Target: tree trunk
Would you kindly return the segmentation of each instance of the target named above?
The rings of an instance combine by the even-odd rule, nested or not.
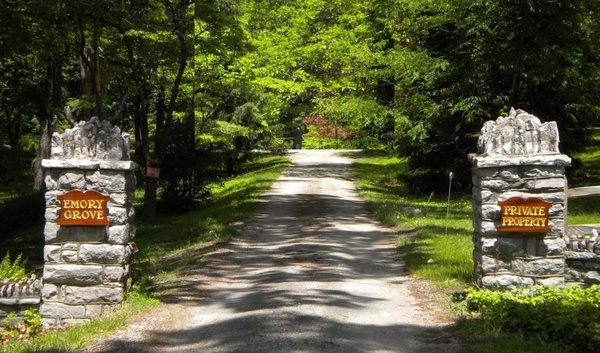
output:
[[[40,121],[40,130],[39,147],[35,164],[34,169],[34,181],[33,190],[40,191],[44,189],[44,173],[43,169],[41,165],[41,161],[50,157],[51,153],[51,137],[53,132],[52,129],[52,119],[49,117]]]
[[[93,33],[93,54],[93,61],[92,65],[93,69],[94,86],[94,90],[96,103],[96,111],[98,116],[100,120],[104,120],[107,118],[107,114],[104,108],[103,103],[102,94],[102,90],[100,78],[100,57],[99,52],[100,48],[99,45],[100,31],[101,31],[99,18],[101,9],[101,1],[97,0],[95,1],[96,9],[94,18]]]
[[[173,33],[177,36],[179,53],[178,54],[178,68],[176,76],[171,88],[168,104],[165,104],[164,92],[161,88],[160,95],[157,100],[156,129],[153,158],[147,158],[149,165],[159,169],[166,155],[168,146],[170,132],[173,119],[173,115],[179,94],[181,82],[188,63],[189,55],[186,40],[186,36],[189,31],[189,25],[193,19],[186,19],[186,11],[191,2],[186,0],[181,0],[175,8],[170,1],[163,0],[163,3],[171,21]],[[158,181],[156,178],[146,178],[146,191],[144,201],[144,221],[151,223],[156,222],[156,200]]]
[[[58,113],[62,109],[63,99],[62,89],[63,77],[62,69],[63,61],[61,54],[58,54],[51,58],[48,63],[46,80],[50,83],[49,90],[46,94],[50,97],[49,104],[44,107],[40,106],[40,130],[39,147],[36,161],[34,167],[34,181],[33,188],[37,191],[43,190],[44,186],[44,173],[41,164],[41,160],[50,158],[51,154],[51,141],[53,130],[53,121]]]
[[[150,177],[146,177],[145,182],[144,207],[143,219],[144,223],[149,224],[156,224],[157,220],[156,216],[157,196],[158,178]],[[150,164],[150,161],[147,162]]]

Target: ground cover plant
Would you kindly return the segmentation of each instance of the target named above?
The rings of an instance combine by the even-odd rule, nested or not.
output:
[[[465,303],[469,312],[477,313],[475,322],[491,331],[517,332],[525,336],[538,338],[542,341],[554,341],[568,349],[572,349],[581,352],[597,352],[600,341],[600,286],[592,286],[586,289],[575,286],[568,286],[563,289],[559,289],[552,287],[543,287],[523,288],[505,292],[470,289],[467,294]]]
[[[280,156],[263,156],[245,164],[242,169],[246,173],[212,184],[212,197],[199,207],[189,212],[178,214],[170,214],[159,217],[159,223],[155,225],[143,225],[139,224],[135,241],[140,251],[134,257],[136,272],[134,288],[129,294],[125,302],[115,311],[83,325],[72,327],[66,330],[54,330],[33,338],[26,342],[12,342],[0,347],[0,353],[27,353],[40,352],[69,353],[76,352],[94,340],[127,324],[129,317],[145,313],[160,304],[160,292],[169,289],[163,284],[165,279],[177,278],[192,266],[197,266],[202,256],[202,247],[208,243],[218,243],[235,234],[235,223],[249,216],[253,209],[253,203],[277,178],[288,163],[287,158]],[[141,192],[136,192],[136,198],[140,200]],[[40,232],[34,235],[41,238]]]

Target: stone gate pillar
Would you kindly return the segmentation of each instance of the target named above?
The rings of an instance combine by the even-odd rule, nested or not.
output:
[[[52,138],[52,157],[41,162],[45,170],[46,204],[44,235],[45,239],[42,300],[40,312],[46,324],[79,323],[97,316],[122,301],[131,277],[130,258],[135,247],[132,242],[135,232],[133,224],[134,213],[133,206],[135,183],[135,163],[129,160],[129,135],[94,117],[90,122],[82,122],[61,134],[55,133]]]
[[[508,117],[500,117],[495,121],[489,121],[484,124],[479,138],[478,153],[468,156],[472,162],[474,247],[475,278],[482,288],[501,289],[538,284],[559,286],[564,283],[565,267],[564,251],[566,246],[564,237],[565,219],[565,167],[570,165],[570,158],[558,152],[559,137],[556,122],[541,123],[538,118],[523,111],[512,109]]]

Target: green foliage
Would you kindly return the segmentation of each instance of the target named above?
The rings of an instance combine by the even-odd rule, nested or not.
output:
[[[7,317],[2,320],[4,327],[0,328],[0,343],[4,344],[4,342],[11,340],[21,340],[30,338],[42,331],[42,319],[35,308],[25,310],[23,318],[18,318],[14,313],[10,313]]]
[[[0,263],[0,279],[21,280],[28,278],[28,273],[26,268],[27,260],[22,258],[22,254],[20,254],[14,259],[16,260],[11,260],[10,254],[8,251]]]
[[[402,21],[397,32],[403,44],[394,48],[394,57],[402,69],[396,71],[397,89],[401,98],[396,100],[395,146],[402,155],[408,156],[412,169],[421,168],[424,178],[415,177],[412,183],[430,186],[443,185],[444,176],[452,170],[464,186],[468,186],[469,168],[465,155],[474,151],[477,135],[484,121],[506,113],[511,106],[524,109],[544,120],[557,120],[561,134],[562,148],[569,152],[586,142],[587,127],[596,125],[600,118],[597,100],[599,85],[590,77],[598,77],[598,67],[593,58],[598,52],[598,27],[594,18],[598,13],[598,2],[586,0],[565,2],[465,1],[437,1],[401,1],[397,11]]]
[[[233,234],[233,229],[229,224],[244,218],[250,214],[254,200],[275,181],[289,161],[282,156],[267,156],[254,159],[250,162],[243,164],[241,169],[245,173],[224,180],[220,183],[212,183],[208,185],[211,191],[211,197],[203,200],[201,206],[187,213],[173,214],[161,218],[161,225],[138,225],[137,230],[138,235],[136,242],[141,250],[138,256],[141,261],[141,267],[139,273],[152,274],[170,269],[165,263],[154,262],[160,257],[175,251],[181,251],[202,243],[221,240],[225,239]]]
[[[88,344],[103,337],[114,330],[125,327],[129,318],[137,314],[145,313],[159,306],[159,301],[145,295],[138,295],[131,297],[114,311],[97,319],[84,324],[70,327],[63,330],[55,330],[46,332],[23,341],[19,340],[10,340],[4,345],[0,346],[0,353],[34,353],[38,352],[71,353],[78,352]],[[37,324],[37,317],[33,316],[31,321],[35,327]]]
[[[578,351],[595,352],[600,342],[600,286],[594,286],[584,289],[577,286],[568,286],[563,289],[536,286],[538,287],[517,289],[505,292],[496,292],[488,290],[479,291],[469,288],[465,302],[470,311],[478,314],[477,321],[491,329],[521,333],[526,336],[533,336],[538,337],[543,341],[554,341]]]

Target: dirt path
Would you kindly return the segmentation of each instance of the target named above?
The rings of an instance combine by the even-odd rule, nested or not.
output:
[[[352,183],[348,159],[337,156],[332,151],[302,151],[291,154],[293,164],[276,184],[261,199],[255,216],[244,225],[242,234],[224,248],[214,253],[201,268],[192,271],[166,304],[150,318],[143,320],[89,348],[84,352],[195,352],[210,353],[233,352],[439,352],[450,353],[458,350],[456,344],[436,341],[439,324],[426,312],[418,309],[416,300],[410,293],[411,278],[406,276],[404,267],[394,248],[394,234],[392,230],[381,227],[369,219]]]

